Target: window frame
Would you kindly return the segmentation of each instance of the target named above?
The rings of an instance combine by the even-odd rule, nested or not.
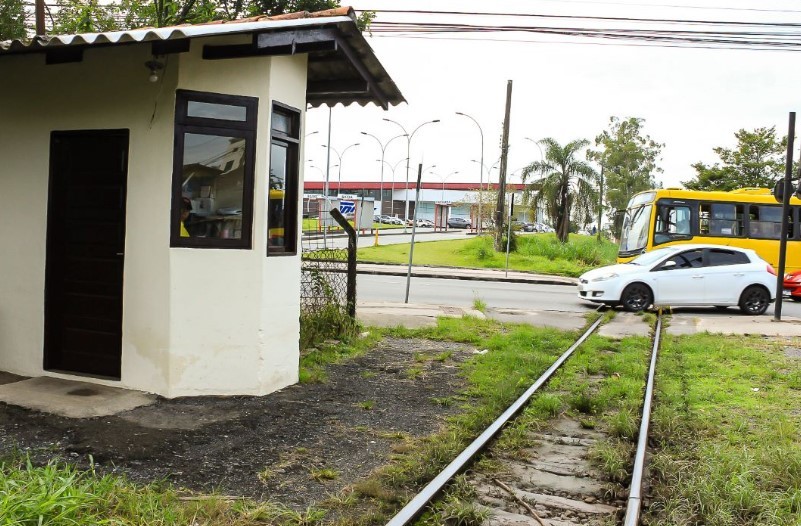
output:
[[[302,114],[301,110],[286,104],[273,100],[271,104],[270,129],[270,159],[268,164],[266,200],[267,199],[265,230],[267,234],[265,253],[267,257],[284,256],[295,256],[298,252],[299,213],[300,167],[301,134],[302,124],[301,120]],[[272,148],[275,143],[287,146],[287,176],[285,181],[284,214],[284,246],[271,246],[269,238],[270,222],[269,188],[270,170],[272,163]],[[274,128],[273,124],[276,113],[288,118],[290,125],[289,133]]]
[[[184,90],[176,90],[176,104],[174,130],[174,141],[170,233],[170,248],[252,249],[253,204],[254,197],[256,149],[256,136],[258,109],[258,98],[253,97]],[[243,138],[245,142],[241,227],[241,238],[180,237],[180,219],[182,199],[182,185],[184,161],[184,141],[187,133],[228,137]],[[241,106],[246,107],[246,121],[238,121],[187,116],[189,101]]]

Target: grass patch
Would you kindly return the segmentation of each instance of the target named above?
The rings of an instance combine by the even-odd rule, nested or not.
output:
[[[616,259],[618,247],[609,241],[598,241],[595,237],[572,235],[567,243],[560,243],[554,234],[537,234],[517,237],[517,250],[510,253],[510,269],[544,274],[570,276],[575,277],[592,268],[613,263]],[[415,244],[415,264],[424,265],[475,268],[495,268],[500,269],[505,267],[505,252],[495,252],[492,238],[488,236],[478,236],[470,239],[441,241],[421,242]],[[358,260],[364,262],[394,263],[399,264],[407,263],[410,245],[406,244],[396,244],[376,247],[366,247],[358,250]]]
[[[793,385],[793,374],[798,371],[799,363],[784,356],[781,344],[760,338],[725,337],[706,335],[695,335],[669,339],[662,346],[652,438],[657,445],[652,463],[652,472],[655,477],[654,502],[648,513],[648,523],[661,526],[671,524],[782,525],[799,524],[801,505],[801,394]]]
[[[328,364],[338,363],[347,358],[360,355],[376,344],[381,337],[380,332],[372,331],[362,338],[353,336],[345,340],[326,341],[318,344],[318,347],[310,348],[301,351],[299,378],[300,383],[321,383],[327,380],[325,369]]]

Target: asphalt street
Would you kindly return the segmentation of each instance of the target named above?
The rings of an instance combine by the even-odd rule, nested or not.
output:
[[[538,311],[585,312],[597,308],[595,304],[579,299],[575,286],[474,281],[434,278],[418,278],[412,277],[410,287],[409,303],[463,307],[471,307],[475,299],[479,297],[489,308],[511,308]],[[406,278],[399,276],[359,274],[357,278],[357,301],[362,302],[404,302]],[[712,317],[720,315],[714,308],[676,308],[677,313]],[[801,303],[786,300],[783,305],[783,316],[794,317],[801,317]],[[728,308],[724,314],[731,315],[740,311],[735,308]],[[773,306],[762,316],[773,316]]]

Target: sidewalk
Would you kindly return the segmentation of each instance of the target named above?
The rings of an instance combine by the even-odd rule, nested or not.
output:
[[[412,265],[412,277],[491,281],[518,283],[560,285],[572,286],[577,284],[577,279],[566,277],[536,274],[517,271],[509,271],[508,275],[504,270],[490,269],[473,269],[446,267],[437,267]],[[405,265],[368,263],[357,263],[357,273],[364,274],[406,276],[409,268]]]

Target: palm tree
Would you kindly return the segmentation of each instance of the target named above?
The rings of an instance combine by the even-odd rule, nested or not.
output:
[[[583,225],[591,220],[594,208],[597,203],[597,173],[589,164],[576,158],[576,154],[590,144],[587,140],[575,140],[562,147],[554,138],[546,138],[537,142],[544,148],[544,159],[533,162],[523,169],[522,179],[524,183],[531,179],[524,193],[524,201],[533,209],[544,207],[547,215],[554,224],[557,237],[561,242],[567,242],[569,233],[571,216]]]

